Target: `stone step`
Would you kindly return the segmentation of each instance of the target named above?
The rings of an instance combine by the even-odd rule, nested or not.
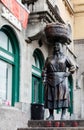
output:
[[[29,120],[28,123],[28,127],[84,127],[84,120],[63,120],[65,121],[59,120],[50,121],[44,120]]]
[[[42,120],[29,120],[28,123],[28,128],[19,128],[16,130],[84,130],[84,120],[56,120],[52,121]]]
[[[33,128],[19,128],[16,130],[84,130],[84,127],[35,127]]]

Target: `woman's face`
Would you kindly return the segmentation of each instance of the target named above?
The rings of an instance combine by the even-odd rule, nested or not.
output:
[[[56,43],[54,47],[54,51],[56,52],[60,51],[60,43]]]

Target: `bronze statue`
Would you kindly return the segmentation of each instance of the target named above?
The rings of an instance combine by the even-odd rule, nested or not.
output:
[[[69,106],[70,105],[69,90],[67,80],[69,75],[74,73],[75,69],[75,67],[72,63],[69,58],[62,53],[60,48],[62,45],[61,43],[57,42],[55,42],[54,45],[53,49],[53,53],[50,57],[49,56],[46,60],[43,70],[42,74],[44,87],[44,107],[49,109],[49,114],[50,114],[48,118],[46,119],[49,120],[54,120],[54,114],[53,116],[54,109],[59,109],[61,108],[62,110],[61,119],[64,119],[66,111],[66,110]],[[68,68],[68,72],[67,70]]]

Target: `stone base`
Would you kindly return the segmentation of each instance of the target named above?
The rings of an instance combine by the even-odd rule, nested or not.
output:
[[[46,128],[21,128],[17,130],[84,130],[84,127],[81,127],[77,128],[79,127],[74,128],[72,127],[68,127],[56,128],[51,128],[53,127],[49,128],[50,127]]]
[[[51,121],[37,120],[32,120],[28,121],[28,128],[19,128],[16,130],[84,130],[84,120],[63,120],[65,121],[60,120],[56,121],[58,120]]]
[[[64,120],[62,121],[63,120],[58,120],[54,121],[56,120],[52,121],[47,121],[37,120],[33,121],[35,120],[32,120],[28,121],[28,127],[49,127],[47,126],[52,127],[83,127],[84,125],[84,120]]]

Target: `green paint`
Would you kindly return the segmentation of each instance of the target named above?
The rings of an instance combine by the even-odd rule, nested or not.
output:
[[[44,90],[42,84],[42,77],[41,76],[42,70],[44,63],[44,58],[42,53],[39,49],[35,49],[34,54],[33,52],[33,56],[35,61],[35,66],[32,65],[32,103],[34,103],[43,104],[44,100],[43,101]]]
[[[73,112],[73,81],[72,76],[69,76],[68,80],[70,92],[70,106],[68,110],[70,112],[70,116]]]
[[[19,49],[19,45],[18,47],[19,43],[14,30],[9,26],[8,25],[4,25],[0,30],[1,31],[5,33],[8,37],[7,45],[8,51],[0,47],[0,50],[9,55],[10,57],[11,55],[14,59],[14,61],[11,61],[11,59],[7,59],[6,57],[0,56],[0,59],[5,61],[6,62],[7,62],[12,65],[12,97],[11,101],[13,106],[15,103],[16,102],[20,101],[19,100],[19,73],[20,75],[19,68],[20,59],[19,54],[20,54]],[[12,45],[13,53],[9,52],[9,38],[12,44],[10,45]]]

